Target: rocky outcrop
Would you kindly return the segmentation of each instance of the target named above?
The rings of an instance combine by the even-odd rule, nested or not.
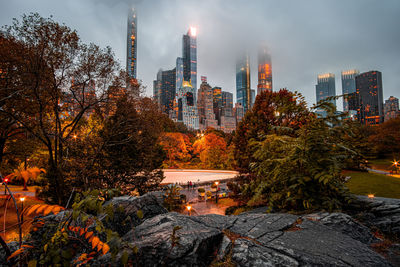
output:
[[[349,206],[347,211],[355,218],[370,228],[378,230],[384,234],[400,238],[400,199],[393,199],[377,197],[373,198],[370,198],[362,196],[357,196],[356,200],[352,202]]]
[[[223,216],[214,214],[197,216],[189,216],[172,212],[168,213],[162,206],[162,199],[161,195],[153,193],[138,197],[117,197],[104,205],[112,204],[119,215],[113,217],[114,228],[118,230],[123,241],[127,242],[132,249],[121,251],[117,254],[116,259],[112,259],[109,253],[91,261],[90,266],[122,266],[121,261],[122,257],[128,256],[128,262],[134,266],[290,266],[392,266],[382,255],[374,251],[371,246],[378,241],[367,227],[357,222],[351,216],[341,213],[317,213],[300,216],[291,214],[279,213],[266,214],[264,210],[260,209],[234,216]],[[45,219],[55,225],[59,220],[60,214],[56,216],[49,216]],[[129,217],[131,219],[129,224],[118,221]],[[144,216],[137,216],[139,209]],[[33,238],[40,238],[40,235],[32,235]],[[375,211],[386,211],[382,208]]]

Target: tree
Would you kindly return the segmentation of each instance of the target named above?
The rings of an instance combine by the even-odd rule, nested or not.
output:
[[[48,152],[48,170],[46,175],[48,179],[52,200],[61,203],[66,199],[65,193],[70,193],[66,189],[61,166],[64,162],[65,152],[65,145],[72,137],[84,115],[93,109],[107,97],[106,92],[111,85],[119,84],[118,75],[119,67],[110,48],[102,49],[94,44],[82,44],[77,33],[64,25],[60,25],[51,18],[43,18],[37,14],[23,15],[22,21],[15,20],[12,26],[5,27],[0,37],[18,45],[11,46],[7,57],[1,59],[0,67],[7,66],[7,70],[12,69],[12,75],[8,76],[7,83],[2,83],[2,90],[7,93],[0,101],[0,113],[14,121],[33,136],[45,146]],[[15,107],[12,109],[6,107],[8,106]]]
[[[16,169],[15,169],[13,173],[7,176],[10,180],[18,180],[18,181],[22,180],[24,184],[24,186],[23,190],[26,191],[28,190],[27,185],[29,180],[36,180],[41,173],[45,173],[45,169],[39,169],[38,167],[34,167],[26,168],[28,167],[24,164],[20,164],[20,166]]]
[[[179,163],[186,163],[190,161],[191,157],[190,152],[192,148],[188,136],[184,134],[176,132],[169,132],[163,133],[160,137],[159,142],[162,147],[166,153],[165,167],[179,167]]]
[[[372,129],[372,133],[368,140],[370,144],[372,144],[374,152],[380,157],[387,156],[393,154],[400,154],[400,117],[392,119],[381,124],[377,126]]]
[[[328,111],[326,118],[317,118],[313,115],[309,122],[299,129],[297,136],[270,134],[265,136],[262,141],[254,140],[250,142],[254,152],[253,161],[250,165],[251,171],[256,178],[248,183],[242,194],[249,199],[248,205],[269,205],[267,207],[288,210],[339,210],[345,201],[349,199],[348,191],[344,185],[344,178],[341,173],[349,158],[355,158],[359,156],[359,152],[346,145],[351,143],[343,139],[343,132],[349,132],[349,126],[346,122],[341,123],[340,116]],[[316,107],[327,105],[324,103]]]
[[[224,139],[212,132],[205,135],[199,139],[194,142],[193,146],[194,150],[194,154],[199,155],[201,161],[204,168],[219,169],[224,169],[228,166],[227,162],[228,154],[227,145]]]
[[[104,122],[104,126],[99,135],[102,141],[102,153],[99,158],[101,166],[101,171],[100,175],[107,186],[111,188],[120,187],[127,191],[136,189],[139,194],[143,194],[157,187],[164,177],[162,171],[159,170],[164,159],[165,155],[161,147],[157,141],[162,130],[155,128],[157,125],[148,120],[148,114],[136,106],[136,101],[128,98],[123,98],[119,101],[115,114],[107,118]]]
[[[235,148],[234,154],[237,165],[237,169],[242,173],[250,172],[249,165],[253,160],[253,152],[249,144],[251,139],[261,141],[263,136],[274,133],[279,135],[284,134],[291,136],[297,136],[300,128],[308,122],[313,115],[307,108],[305,100],[300,94],[291,92],[282,88],[279,92],[273,92],[265,91],[258,95],[253,108],[246,113],[245,116],[238,126],[233,141]]]

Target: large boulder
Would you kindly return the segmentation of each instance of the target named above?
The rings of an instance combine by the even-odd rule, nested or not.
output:
[[[212,261],[216,261],[223,265],[228,263],[240,266],[385,266],[390,266],[386,259],[372,250],[369,245],[374,238],[370,232],[347,216],[339,213],[302,216],[287,214],[246,213],[236,216],[206,215],[192,217],[176,213],[158,215],[145,221],[124,236],[124,240],[139,248],[139,255],[131,254],[130,258],[132,262],[136,262],[141,266],[208,266]],[[173,229],[178,226],[182,227],[173,234]],[[366,237],[361,238],[362,233]]]
[[[160,214],[164,214],[168,212],[163,206],[163,196],[162,192],[151,192],[139,197],[131,196],[126,196],[116,197],[111,200],[106,202],[103,207],[105,207],[111,204],[114,210],[114,214],[113,218],[102,217],[102,221],[106,226],[114,231],[118,232],[121,237],[136,226],[140,224],[147,219],[155,216]]]

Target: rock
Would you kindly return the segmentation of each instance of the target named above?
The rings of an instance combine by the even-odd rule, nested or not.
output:
[[[369,228],[357,222],[350,216],[346,214],[340,213],[320,213],[316,214],[310,214],[303,217],[310,220],[318,221],[322,224],[327,226],[352,238],[368,245],[375,242],[379,241],[371,232]]]
[[[139,254],[137,258],[140,266],[157,266],[161,265],[174,266],[208,266],[214,258],[222,241],[223,235],[221,231],[215,228],[200,223],[188,216],[176,213],[169,213],[156,216],[147,220],[130,232],[125,235],[124,239],[139,248]],[[178,226],[181,228],[175,232],[178,239],[177,244],[173,245],[172,238],[173,229]]]
[[[106,220],[106,217],[102,218],[103,223],[114,231],[118,232],[122,236],[124,235],[134,227],[138,225],[148,218],[151,218],[157,215],[169,212],[163,207],[163,203],[162,192],[151,192],[139,197],[130,196],[126,196],[116,197],[109,201],[104,204],[104,208],[105,207],[110,204],[112,204],[114,208],[114,218],[111,220]],[[139,219],[138,213],[139,209],[144,217]]]

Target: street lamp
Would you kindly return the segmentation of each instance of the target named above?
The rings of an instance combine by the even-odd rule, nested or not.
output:
[[[191,210],[192,206],[188,204],[186,207],[187,211],[188,211],[188,215],[191,216]]]
[[[215,182],[216,188],[216,205],[218,202],[218,188],[219,182],[217,181]]]
[[[25,199],[25,197],[20,197],[21,205],[22,203],[21,212],[21,226],[23,223],[23,211],[24,207],[23,206]]]

